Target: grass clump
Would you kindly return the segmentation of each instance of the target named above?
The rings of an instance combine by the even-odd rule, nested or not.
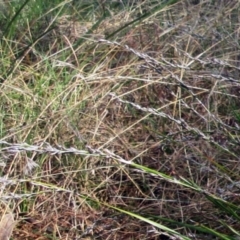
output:
[[[240,132],[239,95],[239,5],[239,1],[130,1],[113,2],[51,1],[50,5],[37,1],[15,1],[8,4],[1,20],[1,81],[0,90],[1,112],[0,116],[1,200],[1,212],[3,216],[14,216],[17,221],[12,234],[14,239],[216,239],[236,240],[240,237],[239,178]]]

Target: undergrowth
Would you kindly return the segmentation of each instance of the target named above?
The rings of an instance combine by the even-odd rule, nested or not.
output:
[[[2,16],[0,20],[0,55],[1,59],[0,74],[0,104],[1,216],[12,212],[17,223],[12,232],[12,239],[158,239],[162,240],[185,239],[216,239],[235,240],[240,238],[240,178],[240,108],[240,99],[239,0],[201,1],[186,0],[172,1],[67,1],[55,0],[47,4],[39,0],[18,1],[2,2]]]

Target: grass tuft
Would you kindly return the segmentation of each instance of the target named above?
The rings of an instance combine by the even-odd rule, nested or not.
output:
[[[240,239],[239,172],[240,141],[239,80],[240,63],[239,36],[239,1],[202,1],[198,0],[140,1],[70,1],[54,0],[48,3],[38,0],[16,1],[0,1],[0,103],[0,170],[1,222],[10,228],[5,234],[11,234],[14,239],[162,239],[167,240],[190,239],[216,239],[233,240]]]

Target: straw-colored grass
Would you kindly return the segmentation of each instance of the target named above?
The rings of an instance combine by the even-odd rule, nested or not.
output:
[[[192,239],[217,239],[234,240],[240,238],[240,178],[240,101],[240,97],[239,1],[193,1],[189,0],[169,1],[68,1],[54,0],[46,6],[41,0],[32,1],[11,1],[5,6],[4,15],[0,20],[1,31],[0,54],[1,58],[0,75],[0,121],[1,217],[11,211],[17,224],[13,230],[12,239],[157,239],[163,240]]]

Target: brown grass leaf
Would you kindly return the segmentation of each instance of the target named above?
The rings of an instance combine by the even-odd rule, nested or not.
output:
[[[13,230],[15,223],[14,219],[13,214],[9,213],[10,214],[5,214],[2,218],[1,222],[0,223],[0,240],[9,240]]]

